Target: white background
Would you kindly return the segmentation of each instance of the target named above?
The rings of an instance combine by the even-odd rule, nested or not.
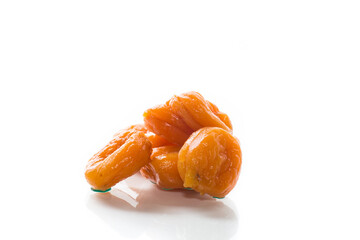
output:
[[[1,196],[0,201],[1,239],[243,239],[360,239],[360,95],[360,1],[340,0],[267,1],[263,0],[219,1],[91,1],[64,0],[60,1],[14,1],[0,0],[0,123]],[[243,151],[243,164],[238,184],[224,200],[215,200],[189,192],[162,192],[147,182],[135,177],[123,183],[110,194],[98,195],[91,192],[83,175],[86,161],[111,139],[112,135],[120,129],[142,121],[142,112],[147,108],[163,102],[172,96],[191,90],[198,91],[230,116]],[[121,188],[137,200],[116,197]]]

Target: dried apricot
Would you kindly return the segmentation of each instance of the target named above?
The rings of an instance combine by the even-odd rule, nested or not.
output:
[[[178,163],[178,153],[181,147],[175,146],[164,146],[160,147],[154,148],[151,156],[151,162],[143,167],[140,171],[143,176],[153,182],[157,184],[159,187],[167,189],[183,188],[183,182],[178,172],[177,161]]]
[[[153,148],[162,146],[171,145],[173,145],[164,138],[150,131],[142,124],[134,124],[136,125],[132,125],[126,129],[128,130],[132,130],[139,131],[143,132],[148,139],[149,139],[152,144],[152,146]],[[121,131],[115,134],[114,136],[115,136],[123,131],[122,129]]]
[[[158,135],[164,138],[170,142],[181,146],[191,134],[193,130],[187,126],[185,122],[178,116],[171,111],[167,101],[167,104],[157,106],[150,109],[144,112],[144,120],[146,128]]]
[[[206,101],[208,104],[212,112],[223,122],[232,130],[233,129],[232,124],[229,117],[228,116],[228,115],[220,111],[219,110],[217,106],[209,101]]]
[[[88,182],[94,189],[103,191],[108,189],[116,184],[120,181],[134,174],[150,161],[150,157],[152,150],[152,145],[143,132],[132,129],[126,129],[116,134],[116,136],[102,149],[90,159],[86,167],[85,176]]]
[[[184,182],[184,187],[189,187],[202,194],[206,193],[212,196],[221,198],[228,194],[234,187],[238,179],[241,166],[242,157],[239,141],[231,134],[223,129],[215,127],[205,127],[193,133],[180,150],[178,158],[178,170],[181,178]]]
[[[149,109],[144,112],[144,120],[146,128],[169,141],[180,146],[184,143],[193,132],[204,127],[218,127],[230,132],[232,131],[232,126],[229,117],[225,114],[219,111],[219,109],[213,104],[204,99],[202,95],[196,92],[189,92],[177,96],[177,94],[164,104]]]

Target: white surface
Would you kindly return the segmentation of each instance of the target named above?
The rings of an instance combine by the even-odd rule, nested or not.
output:
[[[0,1],[0,92],[1,116],[0,120],[1,182],[1,239],[243,239],[360,239],[360,155],[359,151],[360,141],[359,85],[360,75],[360,10],[358,1],[177,1],[52,1],[14,1]],[[90,191],[83,174],[86,161],[106,143],[117,130],[142,120],[141,114],[145,109],[168,99],[172,95],[190,90],[199,91],[230,116],[243,151],[243,164],[240,179],[234,190],[223,200],[214,200],[187,192],[162,192],[149,183],[132,178],[118,186],[122,189],[127,186],[131,197],[116,190],[110,194],[98,196]]]

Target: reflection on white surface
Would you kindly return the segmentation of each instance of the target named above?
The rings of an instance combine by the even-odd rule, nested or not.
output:
[[[229,239],[236,233],[238,226],[238,219],[236,211],[230,199],[216,200],[207,196],[202,196],[193,191],[164,191],[159,189],[154,185],[138,176],[134,176],[107,193],[91,193],[88,198],[87,207],[102,219],[123,237],[129,239],[225,239]]]

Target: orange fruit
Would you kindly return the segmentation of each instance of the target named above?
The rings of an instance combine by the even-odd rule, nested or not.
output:
[[[154,148],[151,157],[151,162],[143,167],[140,172],[144,177],[157,184],[160,188],[169,189],[183,188],[183,182],[178,172],[177,161],[178,163],[178,153],[181,147],[175,146],[165,146],[161,147]]]
[[[158,135],[164,138],[171,143],[181,146],[189,137],[193,132],[204,127],[218,127],[230,132],[232,131],[232,126],[229,117],[224,113],[220,112],[216,105],[204,99],[202,95],[196,92],[189,92],[177,96],[177,94],[164,104],[146,110],[143,115],[146,128]]]
[[[205,127],[193,133],[190,137],[184,144],[179,152],[178,161],[178,171],[182,180],[184,181],[184,187],[190,188],[202,194],[208,194],[215,197],[221,198],[226,196],[234,187],[238,179],[241,167],[242,155],[239,142],[233,135],[223,129],[215,127]]]
[[[108,144],[90,159],[86,167],[85,176],[89,184],[96,190],[104,191],[110,188],[122,180],[136,173],[145,165],[150,162],[150,157],[152,150],[152,145],[143,132],[132,129],[125,129],[117,134]]]

